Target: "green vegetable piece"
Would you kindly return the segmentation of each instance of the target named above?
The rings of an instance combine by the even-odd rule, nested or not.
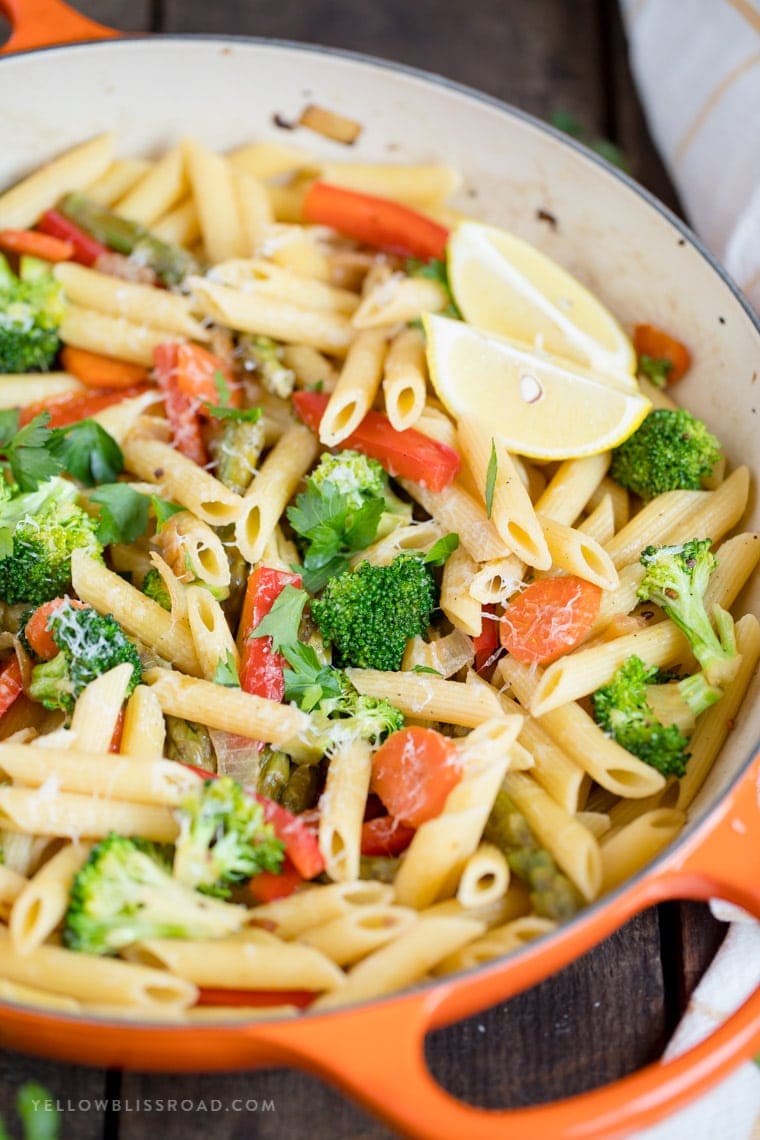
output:
[[[240,683],[235,659],[231,651],[228,651],[226,658],[219,660],[216,666],[212,679],[213,683],[232,688],[240,688]]]
[[[317,801],[320,782],[318,770],[316,766],[306,763],[293,765],[288,782],[282,792],[280,802],[285,809],[296,815],[315,807]]]
[[[148,525],[149,509],[149,498],[125,483],[106,483],[96,488],[89,496],[90,501],[98,504],[100,509],[97,531],[97,537],[104,546],[115,543],[130,544],[145,533]]]
[[[165,719],[167,735],[166,754],[169,759],[206,770],[213,774],[216,770],[216,759],[210,735],[205,726],[177,717],[167,715]]]
[[[56,1140],[60,1132],[61,1118],[55,1106],[55,1101],[51,1093],[37,1082],[30,1081],[24,1083],[19,1089],[16,1101],[17,1113],[21,1121],[25,1140]]]
[[[96,486],[103,483],[112,483],[124,468],[124,458],[118,443],[95,420],[87,419],[53,431],[48,446],[50,454],[61,463],[62,468],[86,486]]]
[[[268,750],[262,761],[257,782],[257,791],[267,798],[279,803],[290,778],[291,770],[290,758],[283,752]]]
[[[656,409],[647,415],[640,427],[622,444],[613,451],[610,475],[614,480],[646,501],[668,491],[682,489],[700,490],[704,479],[709,476],[721,457],[720,443],[708,430],[705,424],[685,410]]]
[[[32,270],[30,262],[22,263],[21,277],[12,272],[6,258],[0,253],[0,373],[24,373],[50,370],[54,363],[60,346],[58,331],[63,317],[64,308],[62,289],[48,268],[42,273]]]
[[[160,573],[156,567],[152,567],[145,575],[142,585],[142,592],[148,597],[163,607],[167,612],[171,612],[171,597],[162,578]]]

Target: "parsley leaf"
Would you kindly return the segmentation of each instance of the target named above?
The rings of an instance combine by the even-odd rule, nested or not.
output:
[[[101,485],[89,495],[90,500],[97,503],[100,509],[97,537],[104,546],[114,543],[132,543],[147,530],[149,500],[147,496],[135,490],[126,483],[111,483]]]
[[[214,373],[213,378],[213,382],[217,392],[220,406],[229,406],[231,397],[230,389],[227,381],[222,371],[218,368]]]
[[[281,651],[291,668],[284,668],[285,694],[286,701],[295,701],[303,711],[310,712],[315,708],[327,697],[337,697],[341,694],[340,676],[338,671],[322,663],[313,647],[299,642],[281,647]]]
[[[248,636],[257,638],[267,636],[272,637],[272,647],[277,652],[283,651],[283,648],[298,642],[299,629],[304,609],[308,599],[306,591],[291,585],[285,585],[276,598],[269,612]]]
[[[454,319],[462,319],[462,315],[454,299],[449,281],[447,264],[445,260],[433,258],[427,261],[423,261],[416,258],[409,258],[406,262],[406,271],[409,276],[422,277],[433,281],[442,287],[448,299],[448,303],[441,314]]]
[[[459,534],[453,532],[444,536],[435,543],[423,558],[423,563],[434,566],[442,566],[453,552],[460,546]]]
[[[241,688],[234,656],[231,650],[228,650],[226,657],[218,661],[212,677],[213,683],[226,687],[235,688]]]
[[[89,486],[113,482],[124,468],[123,454],[117,442],[95,420],[87,419],[54,430],[48,444],[49,451],[67,472],[82,483]]]
[[[161,530],[165,523],[175,514],[183,511],[187,508],[159,497],[154,494],[150,496],[150,502],[156,518],[157,530]]]
[[[214,418],[227,422],[248,422],[255,423],[261,418],[262,412],[261,407],[241,408],[243,409],[205,403],[204,410],[207,414]]]
[[[492,441],[491,452],[486,476],[485,493],[486,516],[490,519],[492,514],[493,500],[496,480],[498,472],[498,459],[493,438]]]
[[[53,434],[47,426],[51,418],[49,413],[44,412],[34,417],[29,423],[19,430],[19,410],[13,409],[0,412],[0,450],[9,466],[14,480],[22,492],[36,491],[37,487],[62,471],[63,465],[59,459],[51,454],[49,446]]]
[[[441,677],[442,675],[439,671],[433,668],[418,664],[412,668],[412,672],[420,674],[432,674]]]
[[[669,375],[673,367],[673,362],[665,358],[653,357],[646,354],[641,354],[638,359],[638,371],[650,380],[656,387],[663,389],[667,386]]]
[[[380,519],[386,507],[383,498],[369,499],[358,508],[333,485],[326,481],[320,489],[307,479],[307,490],[298,496],[293,507],[288,508],[287,517],[295,532],[306,540],[304,555],[303,576],[304,585],[310,593],[317,593],[332,576],[341,573],[348,568],[351,554],[366,548],[375,539]]]

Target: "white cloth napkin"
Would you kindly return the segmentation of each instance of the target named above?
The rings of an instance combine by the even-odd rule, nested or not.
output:
[[[690,223],[760,312],[760,0],[620,0],[628,37],[631,63],[652,134],[675,184]],[[712,905],[716,917],[731,922],[725,941],[691,999],[682,1021],[664,1054],[666,1058],[681,1053],[706,1036],[760,984],[760,925],[739,910],[716,901]],[[711,1092],[653,1128],[638,1134],[637,1140],[760,1140],[760,1068],[749,1061]]]

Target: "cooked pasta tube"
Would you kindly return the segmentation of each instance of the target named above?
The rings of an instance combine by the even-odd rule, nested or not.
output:
[[[681,543],[692,538],[704,539],[709,538],[713,543],[717,542],[739,522],[746,509],[749,495],[750,483],[749,469],[745,466],[740,466],[713,490],[706,493],[708,497],[702,502],[696,503],[691,513],[674,523],[667,535],[667,542],[673,544]]]
[[[48,786],[43,785],[38,788],[0,786],[0,827],[27,832],[40,836],[52,836],[77,840],[81,837],[90,838],[103,838],[111,832],[135,836],[160,842],[173,842],[179,830],[170,807],[115,800],[95,800],[92,795],[59,792],[52,798]]]
[[[492,559],[482,563],[472,576],[469,587],[469,591],[473,598],[483,604],[498,604],[507,600],[519,587],[525,575],[526,565],[513,554],[502,558]]]
[[[74,1013],[81,1012],[81,1004],[74,999],[61,994],[54,994],[33,986],[24,985],[0,979],[0,1000],[7,1002],[26,1006],[39,1007],[46,1011],[54,1011],[64,1013]]]
[[[353,292],[310,278],[261,258],[240,258],[215,264],[208,275],[208,280],[263,296],[278,298],[307,309],[319,310],[350,315],[358,306],[358,296]]]
[[[323,164],[320,176],[330,183],[377,196],[390,198],[412,206],[443,202],[455,193],[461,183],[461,176],[450,167],[432,164],[420,165],[401,163],[396,164],[339,162]]]
[[[428,436],[456,449],[457,445],[456,428],[454,421],[439,407],[428,399],[415,425],[416,429]]]
[[[608,626],[613,618],[619,615],[629,614],[639,604],[638,589],[644,576],[644,569],[640,562],[636,561],[622,567],[619,572],[619,583],[616,589],[611,591],[605,591],[602,595],[599,611],[592,627],[591,636],[597,634]]]
[[[152,165],[151,160],[133,157],[113,160],[101,176],[86,185],[86,196],[91,200],[106,208],[111,207],[131,189],[150,169]]]
[[[676,806],[679,788],[679,781],[674,777],[670,777],[662,790],[653,795],[640,800],[630,800],[620,799],[610,806],[606,814],[609,824],[605,831],[618,830],[640,816],[657,808],[667,807],[671,808]]]
[[[201,234],[200,221],[195,202],[192,197],[187,197],[174,208],[158,219],[151,228],[152,235],[167,243],[190,248],[200,240]]]
[[[272,926],[277,936],[284,939],[297,937],[307,930],[323,925],[348,914],[368,908],[390,905],[393,898],[393,888],[389,885],[369,880],[313,886],[272,902],[255,907],[250,916],[251,921]]]
[[[760,561],[760,534],[750,532],[737,535],[723,542],[716,551],[716,566],[709,579],[704,598],[706,611],[711,614],[713,605],[718,604],[727,610],[731,607]]]
[[[225,687],[206,680],[199,680],[166,669],[153,669],[146,672],[144,678],[157,697],[165,714],[192,720],[213,728],[223,729],[233,733],[281,746],[296,757],[310,759],[314,755],[303,742],[308,739],[309,717],[294,706],[286,705],[235,689]]]
[[[73,552],[71,562],[73,586],[79,598],[102,613],[111,613],[128,633],[146,645],[150,645],[165,659],[175,664],[184,672],[197,676],[200,670],[192,639],[187,625],[176,621],[159,605],[79,548]]]
[[[434,904],[421,912],[421,916],[462,917],[472,917],[491,929],[528,913],[532,907],[527,890],[519,880],[512,878],[504,896],[485,902],[477,902],[467,908],[455,897]]]
[[[476,850],[468,859],[463,868],[457,889],[456,898],[465,909],[488,905],[505,895],[509,886],[510,876],[509,866],[503,853],[491,843],[480,843]]]
[[[198,581],[213,589],[222,590],[229,586],[231,578],[229,560],[222,541],[210,526],[196,517],[189,511],[181,511],[171,516],[161,528],[157,538],[166,560],[179,581]]]
[[[242,499],[213,476],[168,444],[158,440],[145,438],[137,430],[124,441],[123,450],[127,468],[149,483],[161,483],[165,494],[211,526],[218,527],[233,523],[237,520],[243,505]]]
[[[481,603],[470,593],[470,583],[479,566],[461,544],[449,557],[444,565],[440,595],[441,610],[454,627],[470,637],[476,637],[481,634],[483,621]]]
[[[425,405],[427,372],[424,340],[418,329],[406,326],[391,339],[386,358],[382,386],[386,414],[395,430],[401,431],[414,426],[421,414]]]
[[[378,329],[415,320],[423,313],[440,312],[448,305],[449,299],[445,289],[435,281],[420,277],[410,277],[400,272],[393,273],[366,292],[359,306],[353,314],[352,321],[354,328],[361,330]]]
[[[573,526],[604,478],[609,467],[611,456],[611,452],[603,452],[596,455],[563,461],[559,466],[535,504],[536,512],[543,517],[567,526]]]
[[[160,402],[161,396],[157,389],[152,388],[136,396],[121,400],[117,403],[102,409],[94,414],[91,418],[103,428],[120,446],[147,410]]]
[[[458,438],[461,449],[480,493],[489,508],[488,512],[496,530],[507,548],[525,563],[540,570],[548,570],[553,563],[542,527],[510,454],[498,439],[489,438],[480,421],[464,414],[458,420]],[[492,479],[495,456],[496,472]]]
[[[609,831],[612,825],[610,814],[594,811],[580,811],[576,814],[576,818],[581,825],[588,829],[597,840]],[[625,801],[621,800],[620,803],[627,805],[639,805],[643,801]]]
[[[51,845],[52,841],[49,837],[8,830],[0,830],[0,838],[2,842],[4,861],[2,865],[6,868],[26,877],[30,876],[40,865]]]
[[[8,867],[0,865],[0,917],[7,920],[11,906],[28,884],[27,878]]]
[[[124,718],[120,748],[120,753],[144,760],[162,758],[165,739],[165,722],[161,707],[155,694],[147,685],[138,685],[127,702]]]
[[[400,936],[418,920],[417,912],[410,908],[387,904],[364,907],[350,912],[321,925],[312,927],[301,935],[300,941],[318,950],[341,967],[350,966],[380,947]]]
[[[167,563],[157,552],[152,550],[149,555],[149,562],[151,566],[156,568],[169,596],[170,602],[170,608],[169,612],[173,622],[181,622],[186,624],[187,614],[187,602],[185,586],[179,580]],[[122,569],[118,565],[116,569]]]
[[[402,671],[432,670],[444,678],[449,678],[457,674],[460,670],[473,664],[474,654],[472,640],[457,629],[433,641],[427,642],[421,637],[415,637],[408,642],[402,662]]]
[[[623,827],[603,837],[601,841],[602,893],[608,892],[630,877],[639,869],[647,864],[671,842],[687,822],[685,812],[671,808],[657,808],[638,817]]]
[[[296,386],[303,388],[320,385],[322,391],[331,392],[337,382],[338,372],[330,361],[321,353],[309,345],[286,345],[283,349],[283,364],[296,373]]]
[[[327,875],[335,881],[346,882],[357,880],[359,876],[361,848],[361,834],[371,774],[371,747],[367,741],[355,740],[338,747],[330,757],[324,792],[320,798],[319,843]]]
[[[589,694],[608,682],[616,671],[632,656],[638,656],[646,665],[662,667],[676,662],[689,652],[689,646],[685,636],[672,621],[664,620],[639,631],[575,651],[547,666],[537,681],[530,703],[530,712],[538,718],[568,702]]]
[[[191,316],[188,300],[181,295],[149,285],[131,282],[70,261],[55,265],[54,275],[61,284],[68,302],[88,310],[100,312],[115,318],[123,318],[138,325],[160,330],[166,339],[171,333],[206,342],[209,332]]]
[[[597,840],[573,815],[566,812],[527,774],[510,770],[505,776],[503,786],[510,798],[525,818],[541,846],[548,850],[558,865],[571,880],[588,902],[598,895],[601,883],[601,862]]]
[[[502,557],[509,552],[492,523],[487,517],[484,507],[475,501],[473,497],[455,483],[444,491],[433,492],[418,483],[402,479],[398,481],[411,497],[420,504],[443,528],[446,532],[457,533],[464,548],[476,562],[484,562],[490,559]]]
[[[344,364],[320,422],[319,437],[322,444],[327,447],[337,446],[357,428],[374,402],[381,380],[387,344],[387,335],[385,329],[359,331],[350,345]]]
[[[274,216],[266,189],[260,180],[254,178],[238,168],[230,167],[230,173],[237,210],[244,252],[249,255],[254,255],[274,220]]]
[[[289,428],[266,457],[244,497],[235,529],[236,545],[247,562],[254,563],[259,560],[299,482],[314,462],[319,449],[318,441],[310,430],[300,423]]]
[[[349,668],[347,674],[351,682],[361,694],[387,699],[410,718],[429,721],[441,721],[466,727],[474,727],[491,718],[504,716],[497,694],[483,687],[474,690],[464,682],[452,681],[428,674]]]
[[[436,968],[435,972],[437,976],[475,968],[502,957],[538,938],[551,933],[557,928],[557,922],[535,915],[527,915],[513,920],[500,927],[495,928],[443,959]]]
[[[5,409],[15,408],[65,395],[84,392],[85,388],[79,381],[65,372],[51,372],[43,374],[0,374],[0,408]]]
[[[115,213],[151,229],[154,222],[175,206],[188,191],[189,186],[182,146],[175,146],[167,151],[154,163],[148,166],[143,174],[117,202],[114,208]]]
[[[615,533],[614,516],[614,510],[611,496],[605,495],[594,509],[583,521],[579,523],[577,529],[603,546],[611,540]]]
[[[74,879],[89,857],[91,846],[85,843],[68,843],[49,859],[26,884],[16,899],[10,914],[9,929],[14,949],[21,955],[28,954],[47,939],[61,922],[68,907],[70,891]]]
[[[366,560],[377,566],[390,564],[399,553],[420,552],[427,553],[438,540],[443,537],[442,528],[433,520],[424,520],[395,527],[389,534],[352,556],[350,565],[354,568]]]
[[[95,797],[147,804],[176,806],[200,784],[200,777],[190,768],[162,758],[145,760],[107,752],[99,754],[70,748],[62,752],[34,746],[3,743],[0,747],[0,771],[20,785],[40,788],[50,780],[63,792],[90,793]]]
[[[344,355],[352,339],[353,330],[349,319],[343,314],[305,308],[282,299],[237,290],[192,275],[186,281],[193,294],[195,307],[201,314],[237,331],[254,333],[271,337],[279,341],[308,345],[332,355]]]
[[[626,489],[608,477],[604,478],[597,489],[591,496],[588,504],[589,510],[593,511],[603,499],[609,497],[612,506],[614,522],[614,530],[619,531],[628,523],[631,513],[631,506],[629,493]]]
[[[515,740],[521,724],[521,718],[513,717],[506,721],[485,723],[461,742],[459,753],[462,769],[461,778],[448,795],[440,815],[423,823],[416,831],[395,879],[396,900],[400,904],[422,909],[439,899],[454,894],[464,866],[478,846],[493,803],[510,763],[509,748]]]
[[[126,662],[100,675],[88,684],[76,700],[70,727],[79,750],[83,752],[107,753],[115,733],[134,668],[131,663]]]
[[[71,303],[67,303],[59,330],[60,339],[65,344],[152,368],[155,347],[169,340],[177,339],[176,334],[150,326]]]
[[[14,947],[8,934],[0,928],[0,974],[9,981],[83,1001],[106,1003],[120,1008],[127,1006],[139,1008],[146,1017],[155,1009],[183,1009],[195,1003],[199,992],[193,984],[162,969],[153,969],[112,958],[102,957],[70,951],[57,946],[42,945],[26,954],[20,954]]]
[[[46,210],[51,208],[68,192],[79,189],[98,178],[105,172],[111,162],[115,141],[115,133],[109,132],[94,137],[66,151],[45,164],[37,167],[34,172],[0,195],[0,229],[27,229],[32,227]]]
[[[209,261],[213,264],[244,255],[246,249],[244,235],[241,226],[231,168],[226,159],[193,139],[186,139],[183,147],[188,176],[199,217],[203,244]]]
[[[331,960],[317,950],[295,942],[272,944],[267,942],[230,940],[210,941],[150,939],[138,943],[124,951],[129,960],[171,971],[171,975],[199,986],[227,989],[285,990],[300,989],[325,992],[340,988],[344,982],[344,974]]]
[[[658,791],[664,786],[665,780],[660,773],[631,754],[606,735],[586,712],[576,702],[570,702],[541,716],[538,720],[539,725],[572,760],[589,774],[593,780],[609,791],[624,797],[643,798]],[[509,685],[522,706],[528,708],[542,672],[521,664],[508,654],[500,660],[495,676]]]
[[[760,624],[754,615],[747,614],[736,623],[737,650],[742,655],[739,668],[733,680],[727,685],[722,699],[700,716],[690,742],[690,755],[684,776],[678,783],[678,796],[674,805],[680,810],[688,808],[704,783],[716,758],[735,722],[748,688],[755,674],[760,656]]]
[[[236,678],[239,665],[239,656],[236,644],[223,610],[220,604],[204,586],[190,586],[187,591],[187,607],[188,621],[203,677],[208,680],[213,680],[221,664],[233,668]]]
[[[538,514],[538,517],[546,542],[551,554],[553,566],[599,586],[604,590],[615,590],[619,583],[618,573],[609,555],[597,541],[579,530]]]
[[[321,996],[309,1007],[314,1011],[328,1009],[400,990],[422,978],[445,957],[484,932],[485,925],[471,918],[451,916],[424,916],[396,939],[370,954],[351,969],[343,985],[331,994]]]

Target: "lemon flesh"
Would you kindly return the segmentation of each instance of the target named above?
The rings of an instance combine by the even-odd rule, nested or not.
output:
[[[422,317],[427,339],[427,357],[431,381],[439,398],[453,416],[469,415],[481,421],[485,432],[492,437],[498,436],[509,450],[528,457],[550,460],[582,457],[602,452],[620,444],[637,428],[651,408],[651,402],[636,391],[629,391],[597,381],[593,375],[567,362],[533,352],[509,340],[473,328],[462,322],[430,314]]]
[[[633,346],[617,321],[598,299],[561,266],[532,246],[506,231],[471,221],[459,223],[448,240],[447,257],[449,282],[458,307],[467,322],[477,327],[574,362],[592,371],[601,383],[610,382],[635,392],[636,355]]]

